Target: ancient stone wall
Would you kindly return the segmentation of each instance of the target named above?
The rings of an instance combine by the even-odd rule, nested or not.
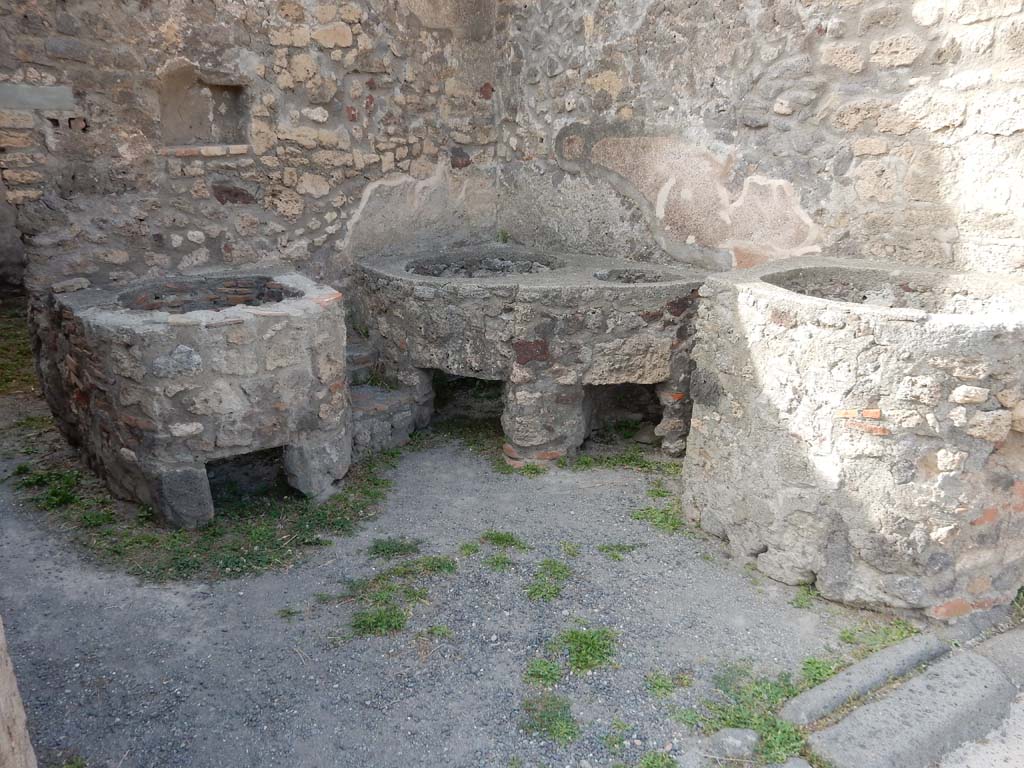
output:
[[[500,224],[514,239],[604,251],[644,260],[676,259],[730,267],[809,253],[890,260],[995,272],[1024,271],[1024,193],[1015,181],[1024,169],[1024,7],[1019,0],[837,0],[833,2],[687,2],[683,0],[537,0],[500,3],[498,12],[501,186]]]
[[[358,0],[351,2],[275,0],[198,1],[18,0],[0,6],[0,171],[31,253],[30,282],[41,287],[76,277],[96,283],[263,261],[289,261],[310,274],[339,278],[354,254],[382,246],[416,220],[427,233],[493,231],[493,7],[483,3]]]
[[[486,2],[405,0],[252,0],[185,2],[19,0],[0,10],[0,172],[33,257],[30,273],[39,285],[82,275],[95,282],[265,260],[287,260],[315,277],[339,281],[352,258],[422,238],[489,239],[502,228],[515,240],[651,261],[684,261],[720,269],[815,252],[1001,272],[1024,270],[1024,199],[1017,183],[1024,157],[1024,7],[1019,0],[943,0],[689,3],[682,0],[490,0]]]

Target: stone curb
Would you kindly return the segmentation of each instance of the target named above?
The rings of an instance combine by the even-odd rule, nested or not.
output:
[[[920,665],[930,662],[948,653],[951,646],[934,635],[926,634],[915,636],[876,653],[844,670],[823,683],[802,693],[787,703],[780,713],[782,718],[797,725],[807,725],[829,715],[852,700],[866,695],[882,687],[892,679],[906,675]]]
[[[1024,625],[991,638],[978,645],[973,651],[989,659],[1003,672],[1018,689],[1024,691]]]
[[[963,743],[983,737],[1002,722],[1018,690],[994,662],[979,653],[968,651],[950,655],[888,695],[857,709],[838,723],[810,736],[809,741],[814,752],[838,768],[926,768]]]

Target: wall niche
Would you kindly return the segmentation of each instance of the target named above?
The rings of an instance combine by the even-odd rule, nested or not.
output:
[[[201,72],[191,63],[180,63],[169,68],[162,76],[160,87],[160,107],[163,144],[167,146],[177,146],[248,143],[248,106],[245,86],[227,76]]]

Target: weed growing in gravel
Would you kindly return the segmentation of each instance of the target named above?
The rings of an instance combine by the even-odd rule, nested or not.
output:
[[[608,732],[603,736],[602,741],[607,750],[613,754],[619,754],[623,749],[632,727],[622,720],[616,718],[612,720]]]
[[[513,559],[505,552],[500,552],[485,558],[484,562],[487,567],[493,571],[500,572],[506,572],[512,568],[514,564]]]
[[[675,687],[670,676],[662,672],[655,671],[647,674],[645,677],[645,685],[648,691],[656,698],[663,699],[668,697],[674,692]]]
[[[524,541],[511,532],[492,530],[484,531],[480,538],[482,542],[504,549],[517,549],[523,551],[527,551],[531,548]]]
[[[549,471],[547,466],[544,465],[528,463],[521,467],[518,471],[521,475],[532,477],[539,476],[545,474]]]
[[[546,659],[538,658],[534,658],[528,665],[524,675],[524,680],[531,684],[547,687],[553,686],[561,680],[563,675],[561,667],[558,663]]]
[[[301,611],[290,606],[287,606],[277,611],[279,617],[290,621],[294,617],[301,615]]]
[[[459,548],[460,553],[467,558],[476,554],[480,551],[480,545],[475,542],[466,542],[461,544]]]
[[[597,550],[613,561],[622,561],[625,555],[630,553],[644,546],[643,544],[606,544],[597,546]]]
[[[27,416],[17,420],[12,426],[16,430],[32,432],[42,432],[54,426],[52,416]]]
[[[681,471],[681,465],[673,462],[650,458],[639,446],[632,446],[616,453],[588,455],[581,455],[571,459],[562,457],[557,463],[559,467],[566,468],[575,471],[583,471],[595,469],[632,469],[648,473],[654,473],[669,476],[677,476]]]
[[[832,677],[848,665],[844,660],[836,658],[816,658],[812,657],[803,660],[801,670],[805,687],[813,687]]]
[[[562,553],[567,557],[576,558],[581,554],[581,549],[579,545],[575,543],[566,541],[560,543]]]
[[[650,693],[656,698],[663,699],[669,697],[676,689],[690,687],[694,681],[689,673],[680,671],[670,675],[660,671],[652,671],[645,676],[645,685]]]
[[[664,486],[664,481],[660,479],[656,479],[651,486],[646,492],[646,495],[651,498],[669,498],[673,493]]]
[[[446,625],[433,625],[426,630],[427,635],[435,639],[451,639],[454,635],[454,631]]]
[[[573,672],[584,672],[610,664],[615,656],[617,641],[617,634],[609,628],[588,629],[584,627],[579,627],[562,631],[552,642],[552,649],[557,652],[566,651],[568,655],[569,665]]]
[[[753,677],[748,666],[728,666],[715,677],[715,683],[722,695],[721,699],[705,701],[700,709],[680,709],[672,716],[675,720],[710,733],[726,728],[746,728],[756,731],[761,738],[758,748],[758,756],[763,762],[771,764],[781,763],[790,757],[802,754],[810,760],[813,756],[808,752],[804,732],[778,717],[777,712],[785,702],[807,688],[824,680],[841,669],[842,661],[812,659],[805,660],[803,671],[804,680],[802,684],[795,683],[788,674],[780,674],[777,678]]]
[[[636,520],[647,522],[660,531],[671,534],[682,533],[693,538],[696,534],[692,530],[682,514],[681,503],[678,499],[669,502],[665,507],[648,507],[634,512],[631,517]]]
[[[802,585],[793,599],[790,604],[794,607],[801,609],[808,609],[812,607],[816,599],[820,597],[816,588],[812,585]]]
[[[36,387],[36,379],[31,348],[31,341],[26,316],[25,299],[20,298],[0,300],[0,395],[33,392]]]
[[[567,698],[551,693],[544,693],[523,699],[522,707],[525,715],[522,725],[524,732],[542,735],[563,746],[569,744],[579,736],[579,727],[572,715],[570,702]]]
[[[872,621],[865,622],[857,627],[845,629],[840,633],[840,640],[855,647],[853,653],[856,658],[861,659],[877,651],[906,639],[918,633],[917,629],[904,620],[899,618],[887,623]]]
[[[390,559],[419,553],[420,545],[417,541],[403,538],[389,537],[375,540],[368,549],[368,553],[370,557],[377,558]]]
[[[527,598],[531,600],[550,601],[560,596],[565,584],[572,575],[572,571],[565,563],[552,559],[544,559],[538,566],[533,579],[526,587]]]
[[[649,752],[644,755],[637,764],[636,768],[677,768],[678,764],[670,755],[664,752]]]
[[[404,629],[412,604],[427,602],[429,591],[414,581],[419,578],[454,573],[457,569],[457,564],[453,557],[433,555],[427,555],[400,562],[371,578],[352,581],[344,599],[356,601],[370,607],[354,612],[352,619],[352,630],[358,636],[388,634]],[[333,596],[327,595],[327,602],[334,602]],[[317,601],[323,602],[318,595]]]
[[[355,612],[352,619],[352,629],[356,636],[385,635],[401,631],[405,627],[408,617],[404,609],[394,604],[385,605]]]
[[[82,473],[74,470],[21,471],[23,465],[18,467],[21,478],[16,484],[17,489],[38,489],[39,493],[33,498],[34,502],[43,509],[54,510],[78,504],[81,500],[77,492],[82,478]]]

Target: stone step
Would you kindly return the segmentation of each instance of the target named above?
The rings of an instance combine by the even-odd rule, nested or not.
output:
[[[362,336],[350,331],[347,342],[346,355],[346,363],[349,382],[353,385],[359,385],[367,383],[370,379],[378,359],[377,350]]]
[[[389,389],[363,384],[350,386],[353,430],[353,458],[357,460],[382,450],[397,447],[407,442],[415,426],[416,402],[415,392],[410,388]]]
[[[915,636],[876,653],[844,670],[823,683],[808,690],[788,702],[779,713],[782,718],[800,726],[804,726],[826,717],[850,702],[863,697],[883,687],[891,680],[909,674],[922,665],[932,662],[950,651],[950,644],[932,634],[924,634]]]
[[[952,652],[920,674],[885,695],[854,710],[836,724],[810,735],[809,742],[815,753],[837,768],[927,768],[963,744],[981,739],[1002,722],[1018,692],[1018,685],[1024,685],[1024,629],[1016,629],[980,644],[971,651]]]

